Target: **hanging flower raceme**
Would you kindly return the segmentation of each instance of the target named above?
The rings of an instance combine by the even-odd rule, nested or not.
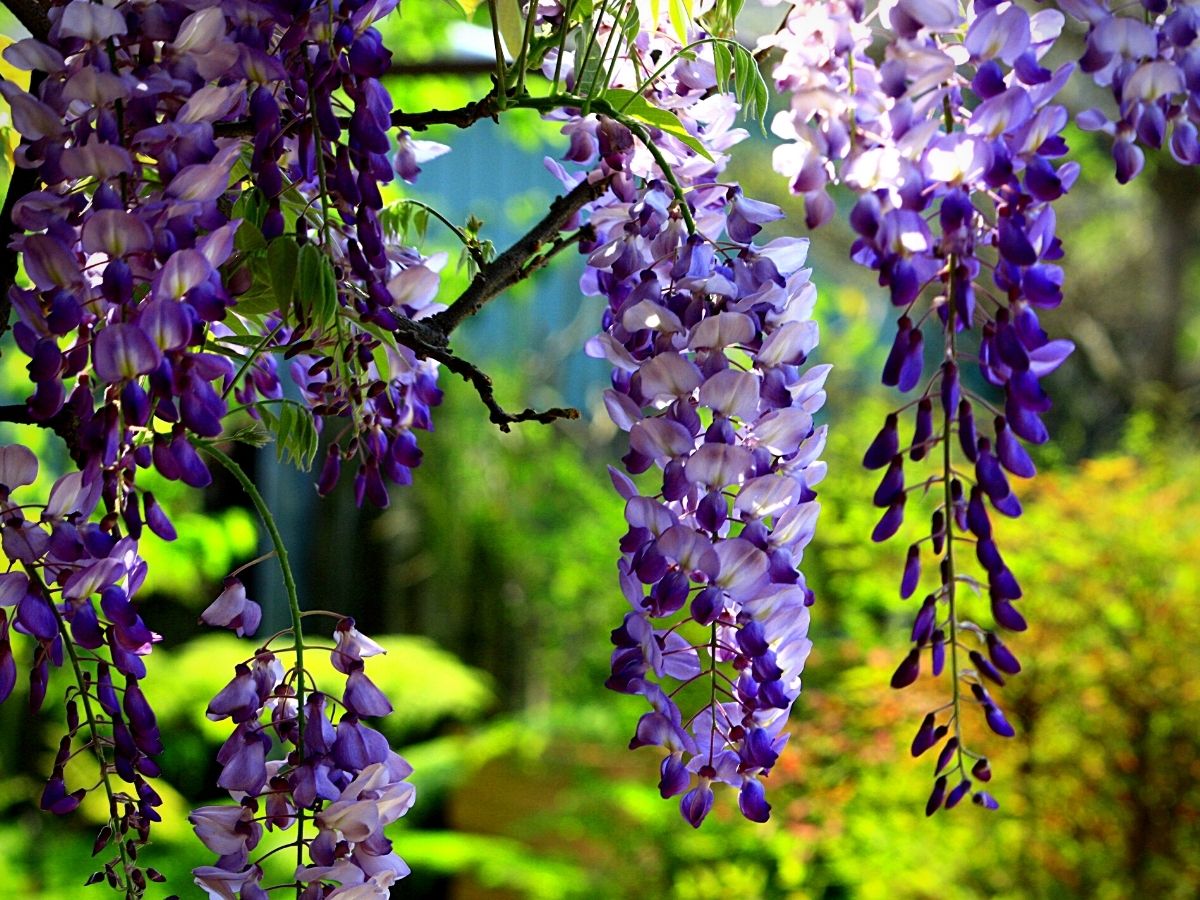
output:
[[[394,177],[388,156],[391,103],[379,80],[390,57],[372,23],[395,3],[265,4],[246,10],[177,2],[115,6],[74,0],[51,6],[46,40],[23,39],[4,50],[11,65],[35,73],[30,92],[0,81],[22,141],[15,164],[34,173],[39,187],[16,201],[12,216],[28,286],[11,288],[15,344],[30,360],[29,418],[64,435],[79,470],[60,479],[36,522],[6,496],[32,480],[28,450],[9,448],[3,518],[5,553],[23,568],[4,575],[13,613],[0,609],[0,699],[9,695],[16,676],[12,634],[29,635],[35,643],[30,695],[35,709],[43,702],[49,668],[70,659],[78,682],[68,703],[68,729],[42,804],[58,813],[73,810],[82,795],[62,775],[78,735],[100,758],[111,813],[107,835],[121,854],[97,876],[137,897],[154,874],[133,863],[160,800],[146,779],[157,773],[158,734],[138,681],[146,672],[141,660],[156,639],[130,603],[146,574],[135,543],[145,530],[171,541],[176,530],[156,498],[137,483],[141,469],[203,489],[213,478],[196,445],[221,436],[231,392],[248,412],[286,433],[274,404],[286,404],[318,429],[323,416],[349,423],[334,443],[318,486],[326,493],[336,481],[342,458],[358,459],[357,499],[387,505],[384,478],[406,484],[421,457],[411,430],[430,427],[430,407],[440,401],[436,366],[386,338],[405,321],[435,312],[438,264],[392,242],[379,223],[380,186]],[[401,766],[358,731],[357,715],[379,715],[386,703],[359,669],[344,698],[350,729],[373,748],[353,769],[384,763],[398,784]],[[246,635],[256,630],[260,611],[233,582],[204,617]],[[263,749],[262,736],[246,726],[227,750],[236,782]],[[375,841],[362,840],[363,883],[386,884],[384,869],[399,871]],[[303,403],[285,398],[273,352],[291,355]],[[355,105],[348,122],[338,114],[343,95]],[[358,791],[390,790],[375,780]],[[263,691],[269,666],[256,675]]]
[[[233,677],[210,702],[207,713],[212,720],[230,719],[235,727],[216,757],[222,768],[217,786],[229,791],[236,805],[202,807],[189,816],[198,837],[217,857],[215,864],[194,869],[195,881],[211,897],[263,897],[261,857],[254,854],[265,830],[295,831],[296,867],[293,878],[312,896],[388,897],[390,886],[410,871],[384,834],[384,828],[406,813],[415,799],[414,787],[406,780],[413,770],[364,719],[386,716],[392,705],[366,674],[364,660],[385,650],[356,629],[353,619],[341,618],[335,629],[331,663],[346,679],[338,697],[317,690],[295,647],[272,652],[270,643],[293,636],[290,631],[278,634],[235,670]],[[239,583],[231,583],[205,612],[205,620],[236,628],[252,606]],[[295,663],[286,670],[276,652],[294,657]]]
[[[145,624],[132,602],[147,573],[133,537],[119,537],[115,515],[99,525],[88,521],[101,498],[102,482],[95,468],[67,474],[56,481],[44,505],[13,496],[37,479],[38,463],[31,451],[20,445],[0,447],[0,526],[3,551],[10,568],[0,576],[0,704],[11,695],[19,677],[14,642],[28,641],[31,652],[19,656],[29,659],[29,704],[34,713],[43,706],[52,667],[67,667],[73,679],[65,698],[66,728],[40,801],[42,809],[61,815],[74,812],[90,788],[66,783],[66,764],[79,753],[94,757],[100,772],[93,789],[104,788],[109,818],[98,839],[96,853],[112,842],[117,852],[93,877],[137,895],[157,873],[136,865],[137,847],[147,841],[151,823],[159,821],[161,799],[149,781],[161,772],[154,758],[163,751],[156,718],[139,684],[147,673],[143,659],[159,639]]]
[[[809,649],[807,608],[813,598],[797,568],[819,511],[813,487],[823,476],[824,429],[814,425],[827,367],[801,370],[818,339],[811,315],[816,293],[803,266],[807,242],[784,238],[758,248],[752,241],[766,223],[783,217],[776,207],[746,198],[737,186],[719,183],[727,148],[746,135],[732,126],[738,107],[731,96],[718,91],[713,57],[704,50],[663,69],[652,93],[705,148],[703,153],[665,132],[652,134],[658,159],[622,123],[606,116],[569,116],[563,130],[571,139],[567,160],[597,167],[587,178],[608,180],[611,189],[590,207],[584,292],[605,296],[604,333],[590,341],[587,352],[613,363],[612,389],[605,394],[609,414],[630,437],[625,471],[644,476],[645,488],[613,469],[613,483],[625,501],[629,530],[621,542],[620,582],[631,609],[615,632],[610,689],[645,697],[653,709],[640,719],[630,747],[653,745],[665,751],[659,788],[664,797],[681,795],[681,813],[697,828],[712,807],[715,781],[737,787],[742,814],[757,822],[770,815],[763,785],[788,737],[785,727]],[[638,52],[667,61],[681,49],[675,34],[666,27],[639,37]],[[636,87],[638,67],[617,61],[612,85]],[[569,186],[577,178],[552,165]]]
[[[899,4],[883,12],[891,31],[884,62],[877,67],[866,53],[873,40],[862,7],[801,3],[789,14],[787,26],[764,43],[785,52],[774,74],[780,89],[792,94],[791,109],[777,117],[775,131],[795,142],[777,150],[775,164],[811,205],[826,182],[835,177],[861,193],[849,219],[858,236],[851,253],[855,261],[876,271],[901,314],[882,382],[915,396],[901,411],[891,414],[864,456],[864,464],[883,473],[873,502],[884,511],[871,537],[880,542],[900,532],[913,490],[938,489],[927,533],[908,548],[899,590],[903,599],[915,595],[922,583],[922,557],[934,557],[937,587],[926,595],[912,627],[912,648],[891,679],[897,689],[915,682],[924,664],[937,678],[949,664],[951,704],[925,718],[911,749],[916,757],[944,741],[927,811],[953,806],[970,793],[984,807],[997,802],[976,784],[991,779],[988,764],[966,743],[964,708],[974,704],[991,730],[1005,737],[1014,733],[987,685],[998,686],[1021,666],[996,635],[963,617],[964,548],[972,547],[985,577],[993,619],[1001,629],[1024,630],[1026,621],[1014,604],[1023,594],[993,539],[989,508],[1008,517],[1022,512],[1008,477],[1030,478],[1036,469],[1022,442],[1041,444],[1049,438],[1041,417],[1051,406],[1040,382],[1071,353],[1070,341],[1051,341],[1039,325],[1037,311],[1061,303],[1063,281],[1053,202],[1071,189],[1079,165],[1062,162],[1067,111],[1053,100],[1073,70],[1070,64],[1052,72],[1039,63],[1063,27],[1063,15],[1052,9],[1031,14],[1011,4],[976,6],[964,18],[954,4]],[[925,339],[931,323],[941,327],[941,359],[931,374],[926,369]],[[967,369],[975,362],[984,380],[1004,394],[1000,410],[985,398]],[[906,479],[906,468],[928,459],[932,475]],[[911,440],[902,436],[902,411],[912,411]],[[975,419],[982,409],[992,421]]]
[[[1113,138],[1112,153],[1117,180],[1124,184],[1138,175],[1144,166],[1146,148],[1156,150],[1167,147],[1177,163],[1190,166],[1200,164],[1200,109],[1195,102],[1200,91],[1200,46],[1197,41],[1200,18],[1191,4],[1168,2],[1147,2],[1136,6],[1111,8],[1093,0],[1072,0],[1059,4],[1068,15],[1087,26],[1085,48],[1078,65],[1113,96],[1114,109],[1107,111],[1095,108],[1079,113],[1077,123],[1085,130],[1102,131]]]

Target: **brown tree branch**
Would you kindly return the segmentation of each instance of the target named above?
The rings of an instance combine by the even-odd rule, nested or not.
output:
[[[4,0],[4,5],[25,29],[29,31],[32,37],[43,42],[47,40],[50,24],[46,8],[37,0]]]
[[[37,175],[35,169],[14,168],[9,183],[3,206],[0,210],[0,337],[8,330],[10,324],[11,304],[9,289],[15,282],[19,261],[19,253],[10,246],[19,230],[13,220],[13,212],[17,201],[37,188]]]
[[[584,206],[600,197],[608,189],[608,179],[603,179],[593,182],[584,180],[567,194],[554,199],[545,217],[503,253],[478,272],[466,289],[448,308],[427,320],[430,326],[447,336],[465,320],[479,312],[484,305],[533,271],[528,265],[547,242],[557,241],[563,228]]]
[[[494,91],[484,97],[459,108],[450,110],[440,110],[436,109],[413,113],[396,110],[391,115],[391,124],[395,127],[402,127],[417,131],[423,131],[434,125],[453,125],[463,130],[485,118],[495,118],[500,111]]]
[[[473,364],[444,350],[429,355],[472,385],[489,411],[489,419],[504,432],[510,432],[510,424],[529,421],[547,424],[558,419],[578,419],[580,415],[578,409],[570,408],[554,407],[541,411],[527,408],[517,413],[510,413],[503,409],[495,399],[492,379]]]
[[[34,420],[25,402],[18,404],[0,405],[0,421],[20,425],[31,425],[50,430],[64,441],[71,457],[79,467],[83,467],[87,461],[79,441],[79,429],[81,424],[78,417],[74,415],[69,404],[48,420]]]
[[[19,254],[9,246],[20,230],[12,219],[16,203],[27,194],[37,189],[38,185],[37,169],[18,168],[14,165],[3,204],[0,210],[0,338],[8,330],[11,311],[10,287],[14,285],[19,265]],[[35,93],[44,78],[44,73],[34,72],[30,81],[30,92]]]

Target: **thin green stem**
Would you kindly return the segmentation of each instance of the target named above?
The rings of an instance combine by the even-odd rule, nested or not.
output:
[[[213,445],[205,443],[199,446],[225,468],[238,482],[253,504],[272,542],[279,565],[288,599],[292,633],[294,640],[295,670],[304,673],[304,651],[303,618],[296,585],[290,564],[287,549],[273,515],[261,494],[247,473],[230,457]],[[305,727],[304,684],[302,676],[296,680],[297,721],[298,729],[296,741],[297,759],[304,759],[303,738]],[[298,814],[296,843],[297,847],[297,867],[304,866],[303,816]],[[305,888],[302,883],[296,882],[297,899]]]
[[[115,795],[109,776],[108,764],[99,728],[99,722],[91,703],[91,698],[87,690],[82,665],[75,645],[60,611],[49,598],[47,589],[35,572],[27,570],[28,577],[44,594],[54,613],[61,637],[72,667],[91,737],[90,745],[96,756],[100,773],[100,780],[104,788],[108,803],[109,818],[108,823],[118,847],[121,861],[122,888],[128,900],[134,900],[140,895],[133,883],[130,873],[133,863],[128,854],[126,844],[116,813],[117,808]]]
[[[688,51],[705,44],[727,44],[742,49],[740,44],[735,41],[726,38],[708,37],[687,44],[674,54],[665,62],[659,65],[657,69],[637,86],[634,91],[635,96],[641,95],[650,85]],[[622,112],[636,98],[632,97],[617,111]]]
[[[493,38],[494,50],[496,57],[496,84],[495,89],[497,111],[503,111],[507,104],[507,73],[504,58],[504,50],[499,28],[497,4],[496,0],[489,0],[488,4]]]
[[[571,29],[571,18],[574,12],[577,0],[569,0],[564,14],[553,79],[551,87],[551,93],[558,92],[567,37]]]
[[[679,208],[689,234],[696,234],[696,224],[687,201],[686,195],[676,177],[673,170],[666,161],[660,149],[654,144],[645,128],[638,123],[625,119],[617,118],[639,138],[655,160],[663,176],[671,186]]]
[[[521,48],[515,64],[518,71],[516,87],[516,93],[519,97],[524,93],[525,87],[526,69],[528,65],[528,54],[532,39],[533,25],[537,10],[537,0],[529,0]]]
[[[608,38],[601,52],[596,70],[589,84],[587,92],[589,96],[594,95],[598,86],[602,95],[611,82],[611,70],[605,74],[603,83],[598,84],[601,80],[601,76],[605,69],[605,62],[621,30],[618,23],[619,17],[614,15]],[[619,43],[617,50],[613,55],[614,64],[616,56],[619,52]]]
[[[233,378],[222,392],[221,399],[226,399],[230,393],[261,354],[284,326],[282,320],[279,324],[261,339],[241,365]]]
[[[608,6],[608,0],[603,0],[593,26],[590,31],[582,53],[575,59],[576,90],[582,89],[581,79],[586,73],[586,66]],[[589,100],[585,98],[584,103],[583,114],[587,115],[589,111]]]
[[[952,701],[954,728],[954,735],[957,740],[957,767],[961,775],[964,766],[961,718],[961,700],[960,693],[956,606],[957,580],[955,573],[953,532],[955,527],[955,521],[952,485],[954,469],[952,455],[952,416],[943,409],[943,469],[944,505],[947,534],[943,577],[948,616],[948,639],[950,646],[950,673],[952,685]],[[955,317],[954,272],[956,260],[952,254],[948,260],[947,311],[947,359],[953,360],[955,351]]]
[[[712,676],[710,690],[710,701],[709,706],[712,718],[710,725],[710,742],[708,758],[708,764],[712,766],[715,749],[715,737],[717,729],[717,707],[716,702],[717,680],[717,655],[718,642],[717,635],[717,625],[714,621],[711,626],[711,635],[709,643]]]

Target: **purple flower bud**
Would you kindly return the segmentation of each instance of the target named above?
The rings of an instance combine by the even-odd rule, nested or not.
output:
[[[952,418],[959,406],[960,395],[958,368],[955,363],[948,361],[942,365],[942,378],[940,391],[942,406],[946,418]]]
[[[699,828],[705,818],[711,809],[714,797],[708,779],[703,779],[701,784],[687,792],[682,798],[680,806],[681,813],[687,822],[694,828]]]
[[[347,711],[361,717],[376,716],[387,716],[392,710],[392,705],[385,695],[367,677],[360,667],[348,675],[343,701]]]
[[[873,498],[874,505],[878,507],[886,507],[895,502],[900,502],[904,491],[904,481],[903,458],[897,454],[892,460],[883,478],[877,488]]]
[[[945,776],[939,776],[935,782],[934,787],[928,800],[925,809],[926,816],[932,816],[942,805],[944,799],[947,780]]]
[[[978,446],[978,456],[976,462],[976,473],[979,485],[992,501],[1002,500],[1011,494],[1011,489],[996,457],[991,453],[990,442],[985,438],[980,438]]]
[[[877,469],[889,464],[899,451],[899,440],[896,414],[888,414],[883,427],[877,435],[865,454],[863,462],[864,467],[871,470]]]
[[[990,810],[994,810],[999,808],[998,802],[987,792],[980,791],[973,794],[973,802],[977,805]]]
[[[910,749],[911,755],[915,758],[920,756],[935,744],[935,717],[934,713],[927,713],[912,742]]]
[[[950,762],[958,749],[959,743],[957,737],[951,737],[947,742],[939,754],[935,767],[934,774],[936,775],[942,772]]]
[[[982,541],[990,540],[991,535],[991,525],[983,499],[983,494],[978,485],[971,488],[967,512],[967,520],[969,529]]]
[[[888,386],[896,386],[899,382],[901,371],[903,367],[910,342],[909,337],[913,330],[912,323],[908,316],[901,316],[897,324],[897,333],[882,371],[882,383]]]
[[[912,649],[895,671],[890,682],[892,688],[901,689],[914,683],[918,679],[920,668],[920,654],[918,649]]]
[[[896,533],[903,521],[903,514],[907,494],[901,493],[897,499],[890,505],[876,525],[872,533],[872,540],[877,543],[885,541]]]
[[[663,617],[672,615],[680,609],[687,602],[690,585],[688,576],[676,569],[667,573],[651,590],[649,600],[649,609],[652,616]]]
[[[52,641],[58,634],[58,623],[52,606],[42,595],[31,590],[20,601],[17,608],[16,620],[27,632],[40,641]]]
[[[974,413],[971,407],[971,402],[964,397],[959,403],[959,442],[962,446],[962,454],[972,462],[976,461],[978,448],[978,439],[976,435],[976,427],[974,427]]]
[[[929,595],[925,600],[914,621],[911,638],[919,648],[932,638],[936,621],[937,606],[935,596]]]
[[[209,703],[206,714],[213,722],[230,716],[236,724],[257,719],[262,703],[253,677],[248,666],[239,663],[235,669],[235,676]]]
[[[1036,469],[1031,459],[1019,441],[1012,433],[1003,417],[997,417],[995,421],[996,437],[996,450],[999,461],[1008,471],[1020,477],[1031,478],[1036,474]]]
[[[964,779],[948,794],[945,803],[945,809],[951,809],[959,803],[971,788],[971,784],[970,780]]]
[[[990,781],[992,775],[987,758],[981,758],[976,761],[971,770],[973,776],[977,779],[984,782]]]
[[[945,660],[945,637],[942,629],[938,629],[933,632],[931,647],[931,664],[932,674],[936,677],[940,676],[944,668]]]
[[[933,434],[932,402],[927,398],[922,398],[918,405],[915,420],[915,426],[910,453],[910,458],[915,461],[923,459],[927,454],[930,448],[930,440]]]
[[[717,619],[723,609],[724,603],[724,592],[716,586],[709,586],[702,590],[693,598],[690,609],[690,614],[699,625],[709,625]]]
[[[992,661],[999,670],[1009,674],[1018,674],[1021,670],[1020,663],[1007,647],[998,639],[994,633],[989,632],[986,637],[987,649]]]
[[[327,754],[332,750],[335,739],[334,727],[325,714],[325,696],[318,691],[313,691],[305,700],[305,726],[303,739],[305,752],[310,756]]]
[[[912,328],[908,336],[908,343],[896,381],[895,385],[903,394],[915,388],[920,381],[923,371],[923,335],[920,329]]]
[[[684,763],[680,753],[672,753],[665,757],[660,765],[660,778],[659,787],[660,795],[665,799],[680,794],[687,790],[691,776]]]
[[[175,434],[170,445],[171,455],[175,462],[180,479],[190,487],[201,489],[211,485],[212,477],[207,467],[201,459],[183,431],[179,430]]]
[[[43,810],[51,812],[57,815],[64,815],[73,811],[77,808],[86,794],[86,790],[81,788],[71,793],[67,793],[61,769],[56,769],[54,774],[48,781],[43,791],[40,802],[40,806]]]
[[[1003,686],[1005,682],[1003,677],[999,671],[994,667],[990,661],[985,658],[976,649],[969,652],[969,657],[979,674],[987,678],[998,685]]]
[[[1140,173],[1144,165],[1144,152],[1126,136],[1113,143],[1112,154],[1116,167],[1116,178],[1119,183],[1126,184]]]
[[[918,544],[913,544],[908,549],[900,587],[900,595],[902,599],[907,599],[914,593],[919,583],[921,570],[920,561],[920,549]]]
[[[177,535],[174,527],[156,500],[152,492],[147,491],[143,496],[143,501],[146,524],[155,535],[166,541],[172,541],[176,539]]]
[[[931,517],[931,522],[930,531],[932,550],[935,555],[941,553],[944,547],[947,533],[944,511],[939,509],[934,512]]]
[[[1027,624],[1024,618],[1011,604],[1008,600],[995,596],[991,596],[991,608],[993,616],[998,625],[1008,630],[1020,632],[1026,630]]]
[[[750,821],[761,823],[768,821],[771,807],[765,798],[765,792],[762,784],[758,779],[748,778],[743,781],[739,794],[739,807],[744,817]]]
[[[985,717],[988,725],[993,732],[1003,737],[1013,737],[1015,734],[1015,729],[1007,720],[1000,708],[994,704],[989,703],[984,705]]]
[[[719,491],[711,491],[702,498],[697,508],[696,514],[699,525],[706,530],[715,534],[725,522],[728,510],[728,502],[725,496]]]

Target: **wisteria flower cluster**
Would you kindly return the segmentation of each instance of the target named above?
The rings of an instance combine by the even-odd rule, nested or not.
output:
[[[796,0],[754,54],[735,40],[739,1],[654,3],[508,3],[492,23],[497,65],[488,94],[459,110],[397,110],[383,82],[393,57],[376,25],[397,0],[30,1],[12,5],[32,35],[5,48],[5,60],[30,75],[29,90],[0,79],[19,143],[0,264],[15,274],[1,324],[28,362],[29,397],[5,418],[49,429],[65,441],[74,465],[40,502],[30,496],[39,462],[23,445],[0,447],[0,703],[26,667],[33,710],[44,704],[51,668],[69,669],[64,732],[40,804],[67,814],[87,795],[67,763],[83,752],[94,756],[109,815],[95,846],[117,852],[91,876],[135,899],[159,873],[137,861],[162,804],[152,784],[163,743],[141,685],[156,635],[133,603],[149,576],[137,542],[175,539],[177,528],[147,485],[146,471],[203,490],[214,461],[239,482],[264,522],[287,589],[291,626],[250,653],[206,711],[235,725],[217,760],[233,804],[196,809],[191,823],[217,860],[194,873],[209,896],[384,897],[407,870],[383,832],[413,804],[409,767],[365,721],[392,709],[363,666],[381,648],[337,613],[331,662],[345,684],[321,689],[305,665],[304,613],[279,530],[252,479],[220,446],[237,436],[272,437],[305,467],[323,452],[315,488],[328,495],[351,469],[356,502],[387,506],[390,486],[411,483],[445,367],[474,385],[496,425],[574,417],[574,410],[503,411],[485,374],[448,349],[453,329],[569,246],[584,254],[583,294],[604,298],[600,332],[587,347],[614,367],[605,405],[629,443],[612,481],[626,508],[617,575],[630,609],[614,632],[609,688],[648,701],[630,745],[661,748],[661,790],[697,828],[712,809],[714,782],[735,787],[747,819],[768,819],[765,784],[785,743],[808,652],[811,592],[799,567],[818,520],[826,367],[808,365],[819,340],[805,239],[763,235],[783,214],[726,178],[739,113],[766,110],[762,60],[787,106],[774,117],[774,167],[803,200],[810,229],[836,216],[835,185],[852,191],[853,260],[875,272],[899,315],[882,382],[909,396],[865,450],[864,465],[880,473],[874,541],[890,540],[918,517],[900,577],[901,598],[923,596],[893,687],[948,673],[950,701],[926,714],[911,745],[914,757],[938,749],[928,814],[965,800],[996,808],[974,727],[1015,734],[994,692],[1022,667],[997,630],[1025,631],[1022,590],[994,537],[993,515],[1020,516],[1016,481],[1036,474],[1029,446],[1047,442],[1045,380],[1074,349],[1044,332],[1038,316],[1065,298],[1055,206],[1080,175],[1063,135],[1070,116],[1059,95],[1078,69],[1113,96],[1112,108],[1078,114],[1079,126],[1111,135],[1116,179],[1125,183],[1142,170],[1145,150],[1166,147],[1180,164],[1200,163],[1200,18],[1192,5],[1156,0],[1114,9],[1096,0],[1062,0],[1033,10],[1008,2]],[[441,297],[447,255],[416,250],[385,198],[446,148],[416,136],[431,124],[469,126],[520,107],[562,124],[565,162],[547,161],[567,192],[504,254],[421,203],[463,243],[470,283],[452,303]],[[201,620],[247,638],[257,633],[263,614],[234,572]],[[260,846],[265,831],[295,831],[293,882],[263,887]],[[1066,28],[1082,32],[1082,58],[1050,69],[1047,61]],[[992,627],[978,625],[969,591],[986,594]]]
[[[978,705],[990,730],[1007,737],[1015,733],[986,684],[1000,685],[1021,666],[995,634],[965,619],[960,586],[972,584],[959,551],[972,546],[985,574],[993,619],[1002,629],[1025,630],[1025,619],[1013,604],[1023,594],[994,541],[988,508],[1010,517],[1022,512],[1007,476],[1032,477],[1036,469],[1022,442],[1043,443],[1049,437],[1040,417],[1051,405],[1040,383],[1073,350],[1070,341],[1051,341],[1039,325],[1037,310],[1059,305],[1063,278],[1052,203],[1068,191],[1079,172],[1077,163],[1062,161],[1067,110],[1053,100],[1072,70],[1070,63],[1053,72],[1039,64],[1063,27],[1063,15],[1049,8],[1031,15],[1012,4],[977,6],[965,20],[954,3],[898,4],[879,14],[897,36],[880,66],[868,54],[873,38],[859,7],[805,3],[793,8],[783,29],[767,41],[785,52],[775,75],[779,88],[792,92],[791,109],[778,115],[773,130],[792,141],[776,151],[775,165],[817,210],[827,183],[835,176],[861,194],[849,220],[858,236],[851,253],[855,261],[877,271],[900,315],[882,381],[916,397],[886,422],[864,456],[864,466],[884,471],[873,502],[884,510],[871,539],[885,541],[900,530],[911,493],[937,488],[928,532],[908,549],[900,590],[903,599],[918,592],[924,551],[936,558],[937,586],[924,600],[912,626],[913,647],[892,677],[893,688],[915,683],[925,658],[934,677],[941,675],[949,656],[951,703],[926,716],[911,747],[914,757],[943,742],[927,812],[955,805],[969,794],[980,806],[995,807],[996,800],[976,783],[991,779],[987,760],[966,746],[964,705]],[[966,362],[976,362],[984,380],[1004,392],[1003,409],[994,408],[960,371]],[[927,321],[941,328],[940,361],[927,377],[924,342]],[[935,473],[906,484],[907,461],[931,460]],[[900,414],[912,411],[912,439],[902,439]],[[976,410],[991,410],[990,427],[976,426]],[[955,438],[973,478],[956,465]]]
[[[590,341],[588,351],[613,363],[612,387],[604,396],[611,418],[630,438],[624,467],[631,476],[649,472],[645,489],[615,469],[612,482],[625,501],[629,530],[621,541],[620,582],[632,610],[613,634],[611,689],[644,697],[653,709],[640,719],[630,747],[653,745],[665,750],[659,787],[663,798],[682,794],[681,813],[696,828],[712,808],[714,781],[737,787],[741,812],[755,822],[770,816],[763,784],[788,737],[785,727],[809,650],[807,607],[813,599],[797,566],[814,529],[819,507],[812,488],[823,476],[824,429],[813,425],[828,367],[801,369],[819,336],[811,315],[816,293],[804,264],[808,242],[785,237],[758,248],[752,241],[766,223],[783,217],[778,208],[745,197],[737,186],[718,183],[730,147],[746,135],[732,126],[738,108],[731,94],[719,91],[712,51],[663,67],[654,89],[656,101],[673,109],[701,149],[667,135],[654,135],[655,157],[622,124],[604,116],[570,116],[563,130],[571,139],[568,161],[595,166],[585,177],[611,185],[590,208],[583,291],[605,297],[604,333]],[[664,61],[680,53],[679,40],[664,27],[641,37],[632,50]],[[614,69],[613,84],[636,86],[639,72],[632,64]],[[679,200],[665,179],[668,171],[684,199]]]
[[[15,164],[35,178],[36,189],[11,199],[13,241],[29,281],[10,290],[15,345],[27,356],[32,388],[26,418],[64,437],[79,470],[59,479],[38,520],[8,502],[8,492],[31,483],[37,470],[31,453],[20,446],[6,449],[4,530],[6,555],[5,596],[17,613],[4,621],[4,673],[13,669],[8,626],[36,640],[31,696],[37,709],[45,694],[47,667],[71,659],[76,682],[68,696],[67,732],[42,806],[66,814],[84,795],[64,784],[63,767],[79,734],[96,753],[111,814],[99,847],[117,837],[121,857],[96,876],[135,897],[145,889],[146,872],[133,861],[157,814],[158,797],[146,779],[159,773],[152,757],[162,750],[154,719],[137,682],[146,673],[141,659],[157,640],[130,603],[147,574],[136,547],[145,530],[171,541],[176,529],[152,493],[138,484],[141,469],[202,489],[213,479],[201,447],[224,434],[230,396],[310,457],[324,418],[346,423],[331,440],[319,488],[332,491],[343,460],[357,460],[356,499],[387,505],[385,479],[404,484],[421,458],[411,429],[431,427],[430,407],[440,402],[436,364],[396,341],[392,332],[437,309],[438,265],[383,233],[379,185],[392,180],[390,100],[379,79],[391,58],[372,23],[395,3],[106,5],[76,0],[50,7],[46,29],[5,49],[10,64],[33,73],[29,91],[0,82],[21,142]],[[231,584],[206,619],[249,636],[258,628],[258,608]],[[288,355],[301,400],[285,399],[275,355]],[[380,709],[362,674],[351,673],[352,688]],[[400,770],[370,736],[371,753],[394,774]],[[380,856],[382,837],[363,844],[360,854]],[[210,447],[207,454],[234,468],[232,459]],[[401,176],[414,177],[412,162],[399,161]],[[360,793],[384,789],[371,777]]]
[[[1072,353],[1071,341],[1050,339],[1039,324],[1038,312],[1063,302],[1063,279],[1053,203],[1070,190],[1080,172],[1062,136],[1069,112],[1055,100],[1076,67],[1069,62],[1052,71],[1041,64],[1067,23],[1062,11],[1046,7],[1032,13],[1012,3],[898,2],[873,9],[838,1],[794,3],[779,31],[761,41],[761,49],[781,54],[772,74],[791,105],[774,119],[773,131],[787,142],[775,149],[774,166],[805,199],[810,226],[823,223],[834,213],[826,188],[838,181],[861,195],[849,218],[857,236],[851,256],[874,271],[901,313],[882,382],[915,396],[889,417],[864,457],[864,466],[884,472],[873,502],[884,510],[871,538],[883,541],[900,531],[910,495],[938,488],[927,534],[908,548],[900,589],[903,599],[918,593],[925,552],[936,558],[938,587],[926,596],[912,626],[913,647],[892,678],[894,688],[914,683],[925,659],[936,677],[950,661],[952,703],[924,719],[911,748],[915,757],[949,737],[938,759],[927,812],[953,806],[969,793],[984,807],[997,801],[971,783],[990,779],[988,761],[965,747],[963,704],[977,705],[991,730],[1005,737],[1015,733],[989,689],[1020,671],[1020,664],[996,634],[962,616],[962,586],[974,586],[958,551],[971,548],[984,573],[993,621],[1004,630],[1023,631],[1027,621],[1014,604],[1023,593],[995,543],[988,509],[1015,518],[1022,510],[1009,478],[1032,478],[1036,468],[1023,443],[1042,444],[1050,437],[1041,418],[1052,404],[1040,382]],[[1186,73],[1196,36],[1191,8],[1147,5],[1145,18],[1126,17],[1098,4],[1062,3],[1063,11],[1090,24],[1081,68],[1114,93],[1117,119],[1093,109],[1079,115],[1079,125],[1115,134],[1113,153],[1118,181],[1126,182],[1141,170],[1144,146],[1162,147],[1170,130],[1172,152],[1180,162],[1194,163],[1195,128],[1190,119]],[[941,331],[940,359],[929,376],[924,342],[931,324]],[[906,459],[933,462],[935,473],[905,482]],[[901,437],[901,412],[912,415],[911,439]],[[993,405],[979,385],[994,386],[1004,399]],[[978,367],[978,381],[965,370],[968,363]]]
[[[347,676],[340,700],[311,686],[295,636],[290,631],[273,637],[246,662],[237,665],[233,679],[211,700],[206,713],[211,720],[229,719],[236,725],[216,758],[223,768],[216,784],[229,792],[236,805],[202,807],[189,817],[199,839],[218,857],[214,865],[195,869],[196,883],[212,897],[267,898],[261,865],[250,857],[266,830],[295,830],[294,843],[308,863],[297,866],[294,876],[302,897],[388,898],[391,884],[409,873],[382,830],[409,810],[416,796],[413,786],[405,780],[413,771],[380,733],[363,723],[362,718],[386,716],[392,704],[364,672],[364,659],[384,652],[382,647],[358,631],[352,618],[342,618],[336,625],[331,660],[335,670]],[[240,583],[230,584],[204,614],[215,622],[253,609]],[[286,670],[269,644],[292,636],[295,664]],[[315,824],[316,834],[305,836],[305,821]]]
[[[65,766],[76,754],[89,753],[96,758],[110,818],[97,840],[96,855],[113,841],[117,852],[91,880],[142,888],[159,874],[136,863],[137,848],[147,841],[151,823],[158,821],[161,799],[149,780],[161,774],[155,758],[163,749],[156,720],[139,683],[148,673],[143,660],[159,637],[146,626],[132,601],[147,575],[135,538],[118,536],[88,519],[100,501],[104,484],[96,469],[69,473],[56,480],[44,505],[21,502],[13,495],[36,480],[39,466],[35,455],[22,445],[0,446],[0,518],[3,551],[10,568],[0,576],[0,703],[9,698],[17,682],[18,670],[13,645],[14,634],[30,644],[29,697],[31,711],[36,713],[45,701],[51,667],[69,666],[75,681],[66,698],[66,728],[39,803],[42,809],[61,815],[77,809],[88,788],[66,784]]]

